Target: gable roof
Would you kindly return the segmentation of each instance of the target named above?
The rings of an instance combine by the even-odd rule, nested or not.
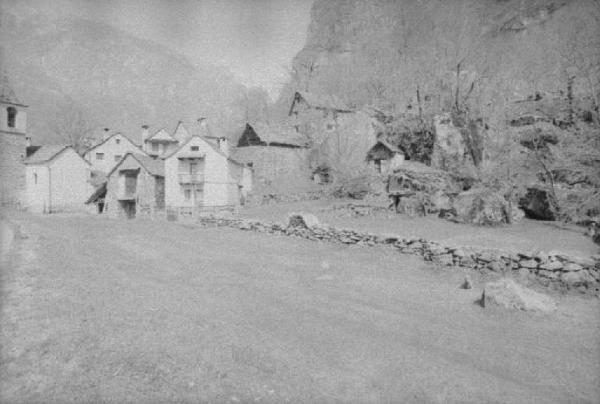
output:
[[[179,120],[177,125],[173,133],[173,138],[178,141],[181,142],[190,137],[190,133],[189,132],[186,128],[181,120]]]
[[[68,149],[73,149],[73,147],[69,145],[48,145],[46,146],[41,146],[37,151],[27,158],[25,159],[24,164],[41,164],[49,162]],[[82,158],[80,155],[75,152],[88,166],[90,163]]]
[[[203,137],[198,135],[193,135],[186,140],[186,141],[181,144],[174,150],[170,153],[160,158],[160,159],[165,160],[173,156],[187,145],[192,139],[197,138],[204,142],[212,149],[218,154],[222,156],[228,160],[240,166],[244,166],[244,164],[238,161],[227,155],[218,149],[219,148],[210,142],[210,141]]]
[[[148,137],[145,141],[146,142],[153,140],[160,141],[177,142],[177,140],[163,128],[162,128],[156,132],[152,135]]]
[[[252,125],[248,123],[246,125],[246,129],[252,129],[259,139],[268,145],[288,145],[300,147],[304,147],[308,144],[308,140],[305,136],[294,131],[290,128],[279,126],[276,127],[261,123],[256,123]]]
[[[96,148],[102,145],[114,137],[118,135],[120,135],[141,151],[141,153],[146,154],[147,154],[141,147],[132,141],[129,137],[125,135],[120,132],[116,132],[106,138],[95,145],[87,149],[84,153],[84,155],[90,152]]]
[[[0,85],[0,100],[1,102],[15,105],[20,106],[26,107],[27,105],[23,104],[16,96],[8,81],[8,78],[5,74],[2,78],[2,82]]]
[[[147,155],[127,152],[123,157],[112,169],[106,176],[107,178],[111,176],[126,159],[130,156],[134,159],[150,174],[154,176],[160,176],[164,177],[165,172],[164,167],[164,161],[157,159],[151,157]]]
[[[389,150],[394,153],[400,153],[405,154],[405,152],[400,146],[396,146],[388,142],[387,140],[383,139],[379,139],[375,145],[373,147],[377,146],[379,144],[383,145],[385,147]]]
[[[294,100],[293,100],[289,115],[299,99],[303,99],[306,103],[308,105],[313,108],[331,110],[341,112],[353,112],[349,107],[335,95],[321,94],[304,91],[297,91],[294,96]]]

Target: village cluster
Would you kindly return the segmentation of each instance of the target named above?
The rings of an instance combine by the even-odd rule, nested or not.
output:
[[[352,110],[334,97],[302,92],[295,93],[289,113],[290,123],[287,127],[275,127],[262,124],[247,124],[235,147],[227,138],[213,133],[206,118],[200,118],[191,126],[179,121],[172,133],[163,128],[153,131],[146,125],[141,125],[141,144],[137,144],[127,135],[105,129],[101,139],[81,155],[70,145],[32,145],[27,132],[27,106],[18,99],[4,79],[0,100],[2,108],[0,169],[3,205],[19,205],[33,212],[46,213],[86,209],[91,212],[120,217],[135,217],[137,212],[162,211],[167,208],[176,210],[229,209],[243,205],[252,191],[254,181],[268,181],[305,167],[311,142],[319,142],[327,154],[328,134],[344,129],[359,131],[364,145],[357,148],[363,161],[382,174],[405,159],[403,152],[377,136],[377,127],[369,114]],[[329,166],[318,163],[312,174],[312,179],[320,184],[330,179]],[[339,143],[329,149],[339,148]]]

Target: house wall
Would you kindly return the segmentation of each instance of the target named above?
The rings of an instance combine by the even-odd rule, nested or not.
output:
[[[272,146],[249,146],[237,148],[234,154],[235,159],[245,164],[252,163],[254,179],[260,182],[268,183],[278,178],[286,178],[292,181],[299,178],[308,178],[310,173],[308,162],[308,149],[302,148],[296,149]],[[250,182],[252,179],[252,174],[250,174]]]
[[[125,177],[122,173],[123,170],[139,169],[136,182],[136,205],[143,206],[157,207],[156,190],[157,186],[156,181],[158,179],[146,171],[139,162],[129,155],[107,179],[106,210],[107,214],[112,217],[124,217],[124,213],[119,203],[119,197],[124,194],[125,186]]]
[[[29,165],[25,167],[26,189],[26,201],[25,203],[29,211],[37,213],[45,213],[49,211],[50,207],[49,171],[47,165]]]
[[[135,145],[124,136],[118,133],[102,144],[92,149],[85,153],[84,158],[92,164],[92,169],[101,171],[107,173],[115,166],[126,153],[143,153],[140,148]],[[100,161],[97,157],[97,153],[104,153],[104,158]],[[119,159],[115,160],[116,156]]]
[[[84,204],[93,191],[93,187],[88,181],[90,177],[90,167],[73,149],[67,149],[49,162],[42,164],[31,164],[26,166],[26,196],[28,210],[39,213],[43,213],[84,210],[86,208]]]
[[[186,200],[184,192],[185,187],[180,184],[178,176],[179,172],[179,161],[178,156],[185,155],[196,154],[200,156],[204,155],[204,167],[203,206],[216,206],[235,205],[239,203],[239,193],[232,190],[237,189],[237,182],[229,176],[228,159],[223,155],[218,152],[204,140],[198,137],[194,137],[180,150],[165,160],[165,202],[168,207],[194,207],[194,199]],[[199,150],[195,152],[190,151],[192,146],[198,146]],[[234,193],[237,197],[233,197]]]
[[[71,210],[83,210],[85,207],[84,203],[94,190],[93,187],[89,182],[90,176],[90,167],[73,149],[69,148],[61,153],[49,163],[50,192],[51,190],[50,201],[52,211]]]
[[[26,146],[25,135],[16,133],[7,133],[0,131],[0,206],[5,205],[15,205],[24,202],[26,181],[25,176],[25,165],[23,161]]]

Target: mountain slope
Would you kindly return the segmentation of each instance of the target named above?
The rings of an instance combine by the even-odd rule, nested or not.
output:
[[[36,142],[56,142],[62,140],[53,131],[53,122],[58,119],[65,119],[73,105],[84,112],[87,119],[96,126],[122,131],[138,140],[141,124],[148,124],[153,128],[164,126],[172,130],[178,119],[194,123],[198,117],[208,117],[214,129],[227,133],[240,126],[243,115],[239,105],[244,93],[244,87],[234,81],[233,76],[219,67],[211,65],[195,66],[183,57],[158,44],[132,36],[111,26],[78,18],[53,19],[33,12],[8,11],[4,6],[0,31],[2,51],[2,67],[19,97],[29,105],[29,129]]]

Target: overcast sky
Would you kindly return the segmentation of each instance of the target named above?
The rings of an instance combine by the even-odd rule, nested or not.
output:
[[[188,56],[192,62],[207,60],[226,65],[243,84],[264,86],[274,98],[280,86],[286,79],[286,70],[290,65],[291,60],[304,44],[310,17],[310,8],[313,0],[33,0],[32,4],[56,14],[72,14],[114,25],[139,37],[156,41]]]

